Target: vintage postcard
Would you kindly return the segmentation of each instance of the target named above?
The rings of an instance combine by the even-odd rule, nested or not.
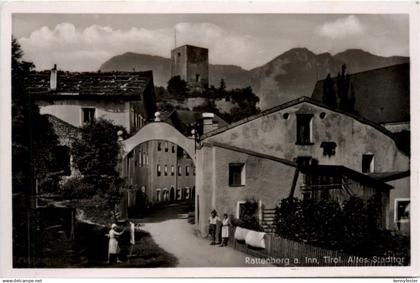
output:
[[[233,2],[151,2],[69,2],[9,3],[2,6],[1,55],[2,118],[1,177],[1,277],[41,276],[184,277],[383,276],[418,276],[418,130],[416,126],[419,86],[419,4],[415,2]]]

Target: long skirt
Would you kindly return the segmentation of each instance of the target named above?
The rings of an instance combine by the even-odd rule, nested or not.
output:
[[[222,238],[228,238],[229,236],[229,227],[227,224],[226,226],[222,226],[222,233],[221,231],[222,235]]]
[[[108,253],[111,254],[117,254],[118,252],[118,241],[116,239],[112,238],[109,241],[109,246]]]

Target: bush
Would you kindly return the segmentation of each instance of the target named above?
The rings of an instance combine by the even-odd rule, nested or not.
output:
[[[55,193],[59,192],[59,178],[55,176],[53,177],[47,177],[40,179],[38,184],[39,192],[42,193]]]
[[[346,252],[353,255],[364,256],[393,256],[404,257],[406,260],[405,264],[408,264],[410,256],[409,251],[410,244],[409,237],[398,235],[394,235],[389,231],[383,229],[381,219],[383,217],[382,212],[381,197],[379,194],[374,196],[365,203],[361,198],[356,196],[352,196],[344,202],[342,208],[337,201],[329,199],[315,200],[311,199],[307,200],[301,200],[294,198],[287,198],[282,200],[280,204],[276,209],[275,216],[276,233],[285,238],[292,240],[306,243],[324,248],[339,250]]]
[[[95,194],[96,194],[96,190],[94,186],[89,182],[87,182],[82,178],[76,177],[75,177],[68,179],[62,186],[60,192],[63,198],[66,199],[78,199],[89,198]]]
[[[256,231],[263,231],[262,227],[259,223],[257,215],[258,209],[258,204],[256,200],[254,199],[250,199],[245,202],[242,207],[241,213],[239,217],[239,219],[235,220],[235,224],[238,224],[235,226],[240,226],[240,227]]]

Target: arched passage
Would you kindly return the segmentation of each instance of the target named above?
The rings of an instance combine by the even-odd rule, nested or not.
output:
[[[188,209],[195,208],[194,197],[186,199],[185,189],[196,186],[195,166],[196,160],[194,139],[186,137],[170,124],[163,122],[153,122],[141,128],[138,132],[128,139],[121,141],[122,148],[120,172],[134,188],[145,187],[146,199],[153,205],[157,204],[162,206],[163,209],[170,207],[170,203],[176,204],[175,207]],[[193,206],[186,202],[192,200]],[[174,212],[174,216],[179,215]]]
[[[124,158],[138,145],[148,141],[159,140],[169,141],[182,147],[193,160],[195,159],[195,142],[193,138],[187,138],[182,134],[175,128],[169,124],[164,122],[154,122],[148,124],[139,130],[136,134],[122,142],[124,152],[123,156]]]

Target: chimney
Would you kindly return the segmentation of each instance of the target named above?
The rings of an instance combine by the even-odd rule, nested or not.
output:
[[[212,113],[202,113],[203,127],[203,134],[205,134],[213,130],[213,124],[214,114]]]
[[[51,70],[50,79],[50,90],[56,90],[57,88],[57,68],[56,64],[54,64],[54,68]]]

